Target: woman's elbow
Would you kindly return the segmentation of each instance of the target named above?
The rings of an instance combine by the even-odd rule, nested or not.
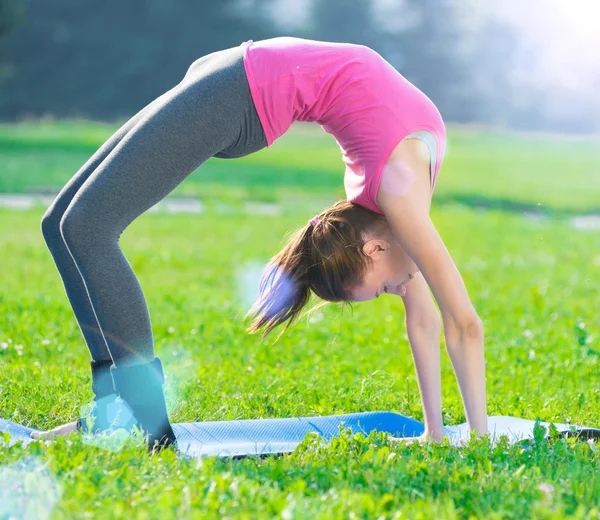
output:
[[[477,314],[464,328],[464,334],[468,337],[478,338],[483,337],[484,333],[484,326],[482,320]]]
[[[449,326],[445,325],[445,333],[446,337],[467,340],[482,340],[484,336],[484,326],[480,317],[475,314],[468,319],[461,322],[460,323],[452,322]]]

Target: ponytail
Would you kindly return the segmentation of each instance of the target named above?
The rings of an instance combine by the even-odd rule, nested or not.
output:
[[[264,328],[262,335],[263,340],[275,327],[289,320],[281,335],[296,321],[302,308],[308,303],[312,291],[319,297],[327,302],[341,302],[350,301],[351,287],[361,282],[371,259],[363,253],[364,234],[371,231],[378,231],[385,217],[359,205],[346,201],[340,201],[320,214],[320,219],[314,219],[295,233],[284,248],[269,261],[259,283],[259,298],[243,318],[252,317],[253,321],[246,330],[253,334]]]

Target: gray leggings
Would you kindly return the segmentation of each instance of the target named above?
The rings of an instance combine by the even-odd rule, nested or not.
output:
[[[77,321],[94,360],[113,360],[116,366],[146,362],[154,359],[154,344],[148,307],[139,282],[119,245],[119,237],[132,221],[169,194],[190,174],[210,157],[233,158],[247,155],[265,147],[266,139],[252,100],[243,64],[242,48],[236,47],[202,57],[193,63],[180,83],[148,105],[121,127],[83,166],[66,185],[46,212],[41,223],[42,233],[55,262]]]

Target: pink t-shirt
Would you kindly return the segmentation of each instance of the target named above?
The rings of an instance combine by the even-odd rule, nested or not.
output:
[[[344,183],[347,199],[381,214],[376,199],[382,171],[390,155],[399,142],[414,131],[427,130],[434,136],[437,147],[436,161],[432,183],[434,190],[445,147],[445,128],[440,113],[430,99],[407,80],[376,52],[365,46],[352,44],[315,41],[290,37],[279,37],[267,40],[243,42],[244,62],[252,97],[265,134],[268,146],[285,133],[294,121],[317,122],[328,133],[334,136],[342,152],[345,165]]]

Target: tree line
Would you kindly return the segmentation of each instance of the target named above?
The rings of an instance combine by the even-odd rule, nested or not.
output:
[[[386,3],[387,7],[377,9],[374,0],[310,0],[306,2],[307,23],[286,28],[272,13],[273,0],[179,0],[175,2],[160,0],[0,0],[0,120],[13,121],[28,117],[82,118],[109,121],[128,117],[180,81],[190,64],[200,56],[250,40],[286,35],[322,40],[351,42],[367,45],[377,51],[435,102],[446,120],[519,128],[585,132],[600,130],[600,115],[597,110],[556,111],[550,94],[515,83],[513,71],[519,54],[519,37],[514,28],[478,10],[470,0],[400,0]]]

